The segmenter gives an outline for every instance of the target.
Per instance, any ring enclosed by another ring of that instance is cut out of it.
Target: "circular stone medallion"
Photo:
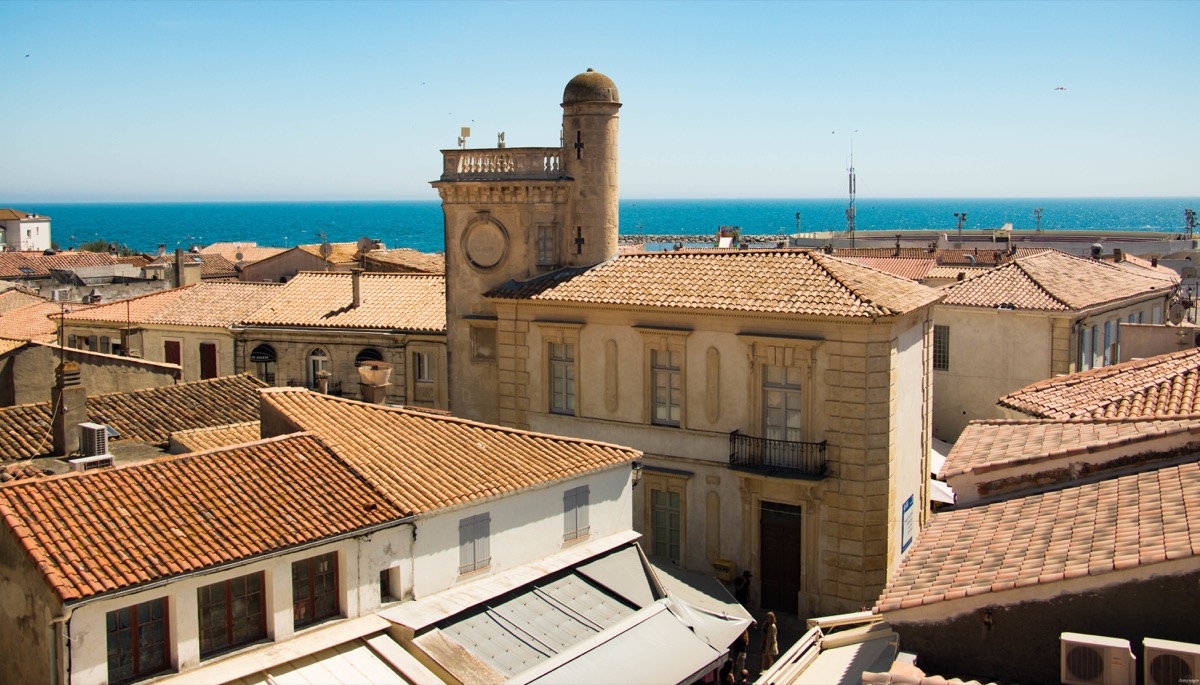
[[[486,269],[494,267],[502,261],[508,248],[508,236],[504,229],[491,221],[477,223],[468,229],[463,241],[466,255],[469,261],[477,268]]]

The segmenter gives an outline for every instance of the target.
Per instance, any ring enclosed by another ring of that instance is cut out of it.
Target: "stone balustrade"
[[[497,148],[493,149],[465,149],[443,150],[444,166],[440,181],[553,180],[562,178],[562,148]]]

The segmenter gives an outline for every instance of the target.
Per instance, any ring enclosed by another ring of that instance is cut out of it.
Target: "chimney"
[[[1113,259],[1114,263],[1119,263],[1125,260],[1123,258],[1124,256],[1122,250],[1119,248],[1114,248],[1113,253]]]
[[[166,248],[165,244],[158,244],[158,247],[157,256],[161,257],[165,255]]]
[[[52,428],[54,456],[67,456],[79,450],[80,441],[79,424],[86,423],[88,419],[86,407],[86,391],[81,382],[79,364],[69,361],[61,364],[56,371],[56,384],[51,391],[51,400],[53,411]]]
[[[331,375],[329,371],[323,370],[316,372],[316,376],[318,388],[318,392],[322,394],[329,394],[329,379]]]
[[[183,249],[176,248],[175,253],[175,287],[181,287],[195,284],[200,282],[201,274],[200,263],[193,261],[189,258],[185,258]]]
[[[385,362],[371,360],[362,363],[358,369],[360,380],[360,389],[362,400],[372,404],[383,404],[386,396],[392,371],[391,365]]]
[[[360,307],[362,303],[361,286],[362,275],[364,270],[360,268],[351,268],[352,284],[352,308],[356,308]]]
[[[1158,267],[1158,257],[1152,257],[1150,261],[1151,261],[1151,265],[1153,269]]]

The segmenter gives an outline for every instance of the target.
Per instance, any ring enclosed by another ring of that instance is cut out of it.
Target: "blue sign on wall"
[[[901,553],[903,554],[913,542],[914,522],[914,496],[910,495],[903,505],[902,510],[902,516],[901,537],[902,535]]]

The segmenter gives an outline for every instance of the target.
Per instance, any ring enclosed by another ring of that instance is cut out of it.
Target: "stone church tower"
[[[439,190],[444,213],[450,408],[456,415],[497,424],[499,420],[497,400],[500,384],[520,384],[529,378],[525,369],[501,368],[497,363],[498,345],[523,344],[524,331],[498,329],[495,305],[482,295],[509,280],[523,281],[560,268],[591,266],[616,256],[618,247],[618,111],[621,105],[614,82],[591,68],[569,80],[562,97],[563,121],[561,147],[546,148],[443,149],[443,173],[432,185]]]

